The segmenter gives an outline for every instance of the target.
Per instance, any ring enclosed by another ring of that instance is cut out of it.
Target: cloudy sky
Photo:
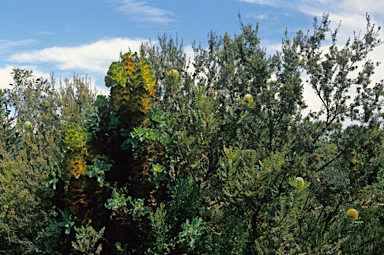
[[[9,84],[13,82],[11,72],[14,67],[32,70],[36,76],[50,80],[50,75],[53,71],[56,81],[67,78],[71,80],[74,74],[84,77],[88,75],[92,80],[92,88],[96,88],[99,94],[108,95],[109,91],[104,84],[104,78],[111,62],[118,60],[120,51],[126,52],[129,46],[133,51],[138,51],[141,42],[150,40],[157,43],[157,37],[165,32],[174,38],[178,35],[179,39],[183,39],[185,50],[188,56],[193,58],[191,43],[195,40],[203,46],[207,47],[207,34],[212,30],[223,36],[226,31],[231,35],[241,33],[237,12],[241,12],[243,24],[251,23],[255,26],[259,22],[259,35],[262,47],[266,48],[267,54],[272,54],[281,49],[281,41],[287,27],[290,40],[298,30],[313,32],[313,17],[321,21],[323,13],[329,13],[330,27],[334,31],[341,21],[340,29],[337,38],[341,48],[350,36],[353,41],[353,32],[364,34],[366,30],[366,11],[371,16],[371,22],[381,27],[384,23],[384,2],[377,0],[321,0],[317,1],[301,0],[193,0],[165,0],[161,1],[149,0],[75,0],[58,1],[44,0],[19,0],[17,1],[1,1],[0,9],[0,88],[12,88]],[[306,85],[304,95],[309,108],[318,111],[321,106],[312,89]],[[375,62],[380,61],[384,56],[383,45],[375,49],[368,57]],[[373,78],[374,83],[384,79],[383,64],[377,68]],[[329,32],[323,47],[327,48],[331,43]],[[378,36],[384,41],[382,35]]]

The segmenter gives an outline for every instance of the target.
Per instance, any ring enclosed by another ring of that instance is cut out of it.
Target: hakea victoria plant
[[[97,244],[97,239],[85,239],[84,233],[94,233],[88,225],[82,233],[76,237],[78,241],[74,242],[74,231],[66,231],[64,235],[56,236],[56,247],[52,244],[51,249],[65,254],[97,250],[95,254],[113,254],[113,252],[126,252],[141,253],[150,249],[152,244],[157,242],[150,233],[152,228],[149,215],[151,211],[156,213],[160,203],[169,203],[172,199],[169,190],[170,181],[167,150],[172,150],[173,140],[166,131],[166,119],[163,112],[152,108],[155,91],[155,79],[150,64],[144,59],[138,59],[130,52],[121,56],[122,61],[112,63],[105,79],[106,85],[111,88],[111,97],[98,96],[94,104],[98,109],[97,114],[93,114],[83,127],[68,122],[61,146],[66,154],[59,171],[53,168],[45,179],[46,183],[43,189],[51,188],[55,190],[53,201],[58,208],[73,216],[73,225],[75,230],[92,220],[95,229],[101,229],[103,237]],[[187,221],[183,232],[170,250],[175,250],[185,240],[189,242],[189,222]],[[194,248],[197,232],[191,232],[191,247]],[[193,221],[192,229],[202,223]],[[40,240],[44,240],[44,233],[41,233]],[[92,245],[99,245],[97,249],[92,249]]]

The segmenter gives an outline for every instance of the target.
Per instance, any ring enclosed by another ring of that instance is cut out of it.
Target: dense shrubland
[[[383,254],[383,206],[383,137],[381,108],[384,83],[370,84],[375,64],[366,58],[368,53],[380,43],[367,15],[367,31],[362,39],[356,37],[339,50],[335,45],[337,30],[332,34],[333,44],[325,56],[321,56],[320,45],[329,29],[328,16],[324,15],[320,26],[315,20],[313,36],[298,31],[292,41],[286,37],[282,40],[282,51],[268,58],[259,45],[258,28],[241,24],[242,32],[234,37],[209,34],[208,49],[193,43],[194,61],[188,61],[181,45],[165,35],[159,38],[159,46],[144,43],[137,55],[129,53],[122,56],[121,63],[112,64],[106,78],[106,85],[111,88],[111,97],[96,96],[90,92],[85,81],[75,77],[70,85],[57,91],[52,88],[54,81],[35,80],[30,72],[14,69],[14,88],[2,93],[2,118],[1,143],[0,252],[9,254],[123,254]],[[321,111],[302,116],[303,110],[307,107],[302,95],[304,84],[300,77],[304,70],[309,76],[309,83],[323,103]],[[15,105],[19,117],[17,125],[12,129],[7,105]],[[360,62],[362,69],[353,79],[346,76],[357,68]],[[341,123],[347,119],[359,123],[343,129]],[[128,100],[123,96],[128,90],[135,91],[135,99]],[[126,135],[123,140],[117,131],[122,126]],[[77,162],[77,171],[71,176],[68,172]],[[247,93],[253,97],[253,102],[242,100]],[[355,98],[350,98],[349,90],[357,88]],[[192,74],[187,72],[191,64],[195,68]],[[24,126],[30,120],[32,128]],[[124,232],[137,234],[115,235]]]

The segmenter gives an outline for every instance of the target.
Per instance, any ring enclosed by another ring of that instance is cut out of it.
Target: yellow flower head
[[[350,216],[353,220],[356,220],[357,219],[359,214],[357,210],[353,209],[349,209],[346,214],[346,215]]]
[[[168,74],[169,76],[177,78],[179,76],[179,72],[176,70],[172,70],[168,72]]]
[[[243,99],[243,101],[244,101],[248,103],[252,103],[253,102],[253,98],[250,94],[246,94]]]

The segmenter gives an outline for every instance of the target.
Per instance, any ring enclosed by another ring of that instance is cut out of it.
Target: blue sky
[[[288,37],[292,38],[298,30],[313,32],[313,17],[317,17],[320,22],[324,12],[329,13],[330,27],[333,31],[341,23],[338,35],[338,46],[343,47],[350,36],[353,40],[353,30],[362,35],[366,32],[366,11],[370,15],[372,23],[382,27],[384,23],[384,1],[374,0],[323,0],[319,1],[299,0],[292,1],[282,0],[213,0],[201,1],[179,0],[147,1],[133,0],[70,0],[62,1],[40,0],[19,0],[15,1],[1,1],[0,9],[0,88],[13,88],[7,84],[14,82],[10,73],[14,67],[32,70],[36,76],[50,80],[50,75],[53,71],[57,89],[60,78],[72,80],[74,74],[84,77],[90,76],[92,89],[96,88],[99,94],[108,95],[109,91],[104,84],[104,78],[111,62],[118,60],[120,51],[126,52],[129,46],[133,51],[138,51],[141,42],[151,39],[153,43],[157,43],[157,37],[165,32],[174,38],[178,35],[179,40],[183,39],[184,47],[188,57],[194,57],[191,45],[194,40],[207,47],[207,34],[212,30],[222,36],[226,31],[231,35],[241,33],[238,17],[239,11],[244,24],[252,23],[254,27],[259,22],[259,35],[262,47],[266,48],[267,54],[272,54],[281,49],[281,42],[285,29],[288,28]],[[321,105],[309,85],[304,85],[304,97],[311,110],[318,111]],[[367,57],[375,62],[380,61],[384,56],[382,44]],[[377,82],[383,79],[384,68],[381,64],[376,70],[372,81]],[[329,32],[323,46],[325,51],[331,43]],[[383,40],[381,33],[379,37]]]

